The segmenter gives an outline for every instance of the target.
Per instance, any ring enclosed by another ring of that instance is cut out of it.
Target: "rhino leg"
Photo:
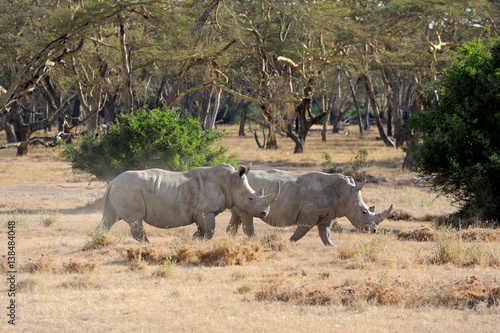
[[[299,224],[296,230],[292,236],[291,235],[290,241],[296,242],[299,240],[311,229],[313,225],[301,224]]]
[[[251,237],[255,236],[255,232],[254,228],[253,217],[250,215],[246,214],[242,214],[241,217],[242,224],[244,233],[249,237]]]
[[[149,241],[146,235],[144,227],[142,221],[137,221],[129,224],[131,228],[132,237],[138,241],[140,242],[144,242],[149,243]]]
[[[231,209],[231,218],[229,223],[226,229],[226,232],[232,236],[236,236],[238,232],[241,221],[240,215],[236,212],[235,213],[235,209]]]
[[[198,226],[198,230],[192,237],[212,239],[215,229],[215,216],[212,212],[207,214],[203,214],[198,218],[195,221]]]
[[[320,224],[318,225],[318,229],[320,237],[324,245],[330,246],[334,246],[330,239],[330,234],[331,226],[332,222],[328,222],[330,223]]]

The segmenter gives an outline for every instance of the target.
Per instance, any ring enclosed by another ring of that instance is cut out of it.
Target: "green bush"
[[[225,155],[229,148],[221,146],[214,146],[215,142],[223,136],[223,132],[217,131],[204,131],[198,121],[187,116],[180,116],[173,110],[161,111],[157,109],[151,110],[142,109],[135,114],[123,115],[119,117],[117,123],[110,126],[107,134],[93,133],[82,137],[79,144],[66,146],[63,154],[72,164],[73,169],[89,172],[102,180],[110,180],[126,170],[136,170],[152,168],[160,168],[173,171],[183,171],[202,166],[210,166],[223,162],[235,165],[233,161]]]
[[[423,134],[421,142],[409,151],[415,159],[415,167],[422,176],[433,176],[436,189],[453,198],[460,204],[461,210],[455,217],[460,220],[474,222],[471,218],[475,219],[500,221],[500,215],[500,40],[483,45],[480,41],[474,42],[459,49],[458,56],[452,67],[446,70],[444,79],[438,83],[438,101],[433,108],[412,117],[409,121],[410,128]]]

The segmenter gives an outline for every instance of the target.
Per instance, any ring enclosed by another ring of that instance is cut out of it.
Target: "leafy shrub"
[[[134,114],[121,115],[116,124],[111,125],[107,134],[95,133],[83,136],[79,145],[67,145],[62,154],[72,163],[73,169],[81,170],[92,174],[102,180],[110,180],[126,170],[136,170],[152,168],[160,168],[175,171],[183,171],[202,166],[211,166],[222,162],[234,164],[231,160],[224,155],[229,148],[220,146],[214,147],[213,145],[224,133],[216,131],[204,131],[198,121],[187,116],[181,116],[172,110],[162,111],[158,109],[149,110],[143,109]]]
[[[422,142],[409,149],[415,161],[415,166],[420,175],[434,177],[434,185],[436,189],[453,198],[460,204],[461,210],[454,220],[458,220],[460,224],[475,223],[474,219],[487,220],[492,219],[498,221],[500,216],[500,108],[500,41],[491,42],[485,46],[479,41],[459,48],[458,56],[452,67],[446,70],[444,79],[438,84],[438,102],[426,111],[415,115],[409,121],[409,127],[415,131],[423,133]]]

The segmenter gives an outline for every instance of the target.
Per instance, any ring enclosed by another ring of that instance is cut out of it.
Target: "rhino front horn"
[[[267,200],[269,204],[272,204],[278,197],[280,193],[280,184],[278,181],[275,191],[267,196]]]
[[[379,224],[388,217],[392,210],[393,206],[393,204],[391,204],[391,205],[388,209],[383,212],[379,214],[377,214],[378,221],[377,224]]]

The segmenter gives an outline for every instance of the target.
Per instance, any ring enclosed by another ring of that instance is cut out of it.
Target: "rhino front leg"
[[[144,227],[142,221],[136,221],[129,224],[131,228],[132,237],[138,241],[140,242],[144,242],[149,243],[149,241],[146,235]]]
[[[291,235],[290,241],[296,242],[299,240],[311,229],[313,225],[301,224],[299,224],[296,230],[292,236]]]
[[[212,239],[215,229],[215,214],[211,213],[207,213],[209,214],[201,214],[201,216],[194,222],[196,222],[198,226],[198,230],[192,237]]]
[[[320,237],[324,245],[330,246],[334,246],[335,245],[331,242],[330,235],[331,226],[332,222],[328,222],[330,223],[320,224],[318,225],[318,229]]]
[[[244,233],[249,237],[251,237],[255,236],[255,232],[254,228],[253,217],[250,215],[246,214],[242,214],[241,216],[241,220],[243,228]]]
[[[238,232],[240,224],[241,224],[241,219],[239,213],[235,211],[234,207],[231,211],[231,218],[229,223],[226,229],[226,232],[232,236],[236,236]]]

